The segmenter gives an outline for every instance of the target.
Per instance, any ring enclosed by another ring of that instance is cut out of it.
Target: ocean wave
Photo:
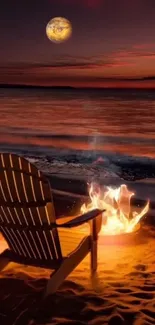
[[[97,159],[88,162],[87,157],[79,157],[66,155],[59,157],[33,157],[27,156],[26,158],[33,163],[40,169],[44,172],[51,174],[60,174],[58,175],[70,174],[75,177],[85,177],[89,180],[93,178],[97,179],[110,178],[121,178],[125,180],[135,180],[147,178],[155,178],[155,160],[146,158],[138,158],[120,156],[111,157],[103,155],[95,158]]]

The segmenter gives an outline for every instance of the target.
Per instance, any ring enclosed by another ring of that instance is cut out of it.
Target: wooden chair
[[[14,154],[2,153],[0,155],[0,230],[8,244],[9,248],[0,255],[0,271],[11,261],[27,265],[46,268],[54,270],[45,288],[44,297],[56,291],[63,281],[84,258],[90,251],[91,255],[91,269],[92,273],[96,271],[97,265],[97,243],[98,233],[101,227],[102,211],[97,209],[77,217],[62,224],[58,224],[56,220],[50,185],[46,177],[32,164],[29,161]],[[61,243],[58,232],[59,228],[70,228],[78,226],[90,220],[91,225],[91,230],[89,235],[84,237],[76,249],[66,256],[62,255]]]

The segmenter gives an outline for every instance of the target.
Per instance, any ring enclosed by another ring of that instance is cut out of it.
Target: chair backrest
[[[62,260],[62,254],[57,229],[55,228],[51,230],[45,227],[55,222],[55,214],[51,191],[49,183],[46,177],[32,164],[27,160],[14,154],[2,153],[0,155],[0,229],[10,248],[16,254],[26,258],[45,261],[58,260]]]

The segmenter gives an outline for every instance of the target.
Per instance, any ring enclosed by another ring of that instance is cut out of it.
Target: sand
[[[40,312],[35,315],[35,308],[40,305],[42,292],[50,273],[49,270],[38,269],[10,263],[0,274],[0,324],[7,325],[66,324],[81,324],[100,325],[104,324],[117,325],[122,324],[133,325],[140,325],[155,324],[155,228],[145,222],[142,226],[141,230],[137,236],[131,235],[124,237],[123,241],[118,242],[118,239],[111,244],[100,235],[98,250],[98,271],[94,278],[90,278],[90,265],[89,256],[73,271],[57,292],[48,298],[45,302],[41,304]],[[0,251],[2,252],[7,246],[1,235],[0,240]],[[80,233],[78,228],[73,230],[69,230],[69,236],[75,236],[75,232]],[[147,191],[153,194],[149,182],[147,182]],[[141,184],[141,193],[139,192],[142,196],[143,188]],[[81,231],[80,236],[84,236]],[[70,198],[70,203],[73,199],[74,198]]]
[[[0,302],[0,324],[71,324],[88,324],[92,325],[103,324],[132,324],[136,325],[145,324],[155,324],[155,256],[154,252],[155,242],[154,236],[155,232],[145,226],[146,239],[141,240],[137,243],[131,240],[121,245],[105,245],[101,236],[98,251],[99,255],[98,262],[98,272],[94,279],[90,279],[89,260],[89,256],[77,267],[67,279],[56,293],[48,298],[42,305],[41,312],[37,315],[37,319],[31,323],[30,320],[33,316],[33,312],[41,299],[41,292],[46,282],[49,275],[49,271],[19,265],[12,263],[2,271],[0,278]],[[5,243],[1,237],[1,248],[5,248]]]

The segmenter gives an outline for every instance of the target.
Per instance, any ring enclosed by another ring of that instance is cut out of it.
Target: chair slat
[[[9,155],[5,155],[1,154],[0,156],[1,166],[3,167],[3,171],[0,171],[0,176],[3,186],[4,192],[6,195],[4,196],[7,196],[7,200],[11,201],[12,203],[15,200],[17,200],[17,195],[14,182],[13,174],[10,168],[11,166],[11,160]],[[9,169],[7,170],[5,169],[8,165]]]
[[[29,250],[30,255],[32,259],[37,259],[37,258],[34,246],[32,240],[30,236],[30,233],[26,231],[23,230],[22,233],[24,239],[26,243]]]
[[[0,206],[0,211],[1,219],[2,223],[6,223],[5,222],[9,224],[10,223],[9,218],[8,218],[6,213],[5,212],[4,207]]]
[[[43,199],[42,194],[40,186],[40,179],[37,177],[33,178],[35,177],[30,176],[30,180],[33,194],[32,193],[34,201],[40,200],[40,199],[44,200],[44,197]],[[32,172],[32,164],[28,163],[29,171],[31,174]],[[38,174],[37,176],[39,176]],[[34,171],[34,168],[33,169]]]
[[[2,173],[0,170],[0,190],[3,200],[8,202],[12,202],[9,192],[8,185],[7,186],[7,181],[5,171]]]
[[[16,242],[13,241],[15,240],[13,240],[11,235],[10,234],[9,230],[6,228],[2,226],[0,228],[4,238],[5,238],[8,244],[9,248],[13,251],[18,254],[19,253],[18,251]]]

